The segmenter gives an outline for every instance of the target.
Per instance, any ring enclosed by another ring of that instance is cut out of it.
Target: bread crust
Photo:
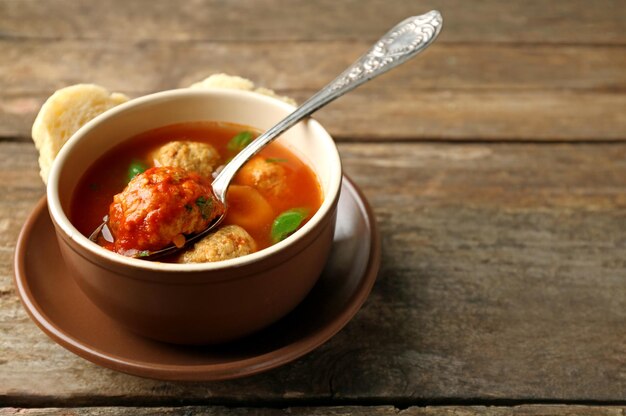
[[[103,87],[93,84],[77,84],[58,90],[48,98],[41,108],[33,124],[31,134],[36,147],[39,152],[39,162],[41,179],[47,184],[48,176],[54,159],[63,145],[77,130],[93,118],[107,110],[125,102],[129,99],[126,95],[119,93],[112,93]]]

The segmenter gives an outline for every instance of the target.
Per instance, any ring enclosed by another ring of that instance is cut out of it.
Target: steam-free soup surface
[[[101,223],[104,216],[112,212],[114,197],[119,201],[121,195],[144,176],[159,170],[164,171],[171,165],[190,173],[191,177],[201,176],[203,183],[212,181],[212,173],[221,165],[225,164],[259,133],[250,127],[228,123],[203,121],[172,125],[149,131],[127,140],[104,155],[91,166],[81,179],[73,196],[70,217],[72,222],[80,232],[87,236]],[[272,143],[245,165],[235,178],[227,195],[228,211],[220,232],[191,248],[189,252],[169,261],[212,261],[239,256],[265,248],[285,238],[302,225],[319,209],[322,198],[319,182],[311,169],[289,150],[277,143]],[[205,198],[198,198],[185,206],[189,215],[204,210]],[[115,250],[114,244],[102,241],[104,247]],[[185,218],[177,222],[184,224],[191,220]],[[208,255],[216,258],[204,259]],[[145,231],[143,224],[138,225]]]

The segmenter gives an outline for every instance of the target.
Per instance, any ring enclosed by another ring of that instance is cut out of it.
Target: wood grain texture
[[[226,41],[247,40],[295,41],[321,39],[365,39],[373,41],[402,19],[435,8],[443,13],[446,25],[440,42],[608,44],[626,44],[626,34],[623,29],[626,21],[626,10],[620,0],[597,0],[591,5],[586,0],[572,0],[556,2],[513,0],[508,1],[486,0],[470,2],[463,0],[422,0],[416,1],[394,0],[355,0],[281,1],[277,0],[243,1],[196,0],[183,2],[174,7],[166,0],[145,0],[129,2],[121,0],[102,2],[77,2],[70,0],[51,0],[44,2],[33,0],[2,0],[0,4],[0,36],[11,39],[40,38],[55,40],[60,38],[107,39],[220,40]]]
[[[592,142],[611,141],[626,141],[626,94],[591,93],[529,91],[515,92],[506,91],[486,92],[374,90],[366,86],[317,112],[315,116],[337,141],[462,141],[466,142],[485,141],[499,142],[514,141],[561,141],[565,142],[588,141]],[[41,104],[45,101],[47,95],[9,97],[0,103],[0,140],[8,140],[30,142],[30,129]],[[314,92],[277,90],[278,92],[293,97],[301,103]]]
[[[164,41],[144,42],[63,40],[55,42],[35,40],[20,41],[0,40],[0,53],[7,59],[0,68],[0,90],[3,96],[51,92],[69,84],[90,81],[133,94],[141,94],[162,89],[188,86],[215,72],[234,73],[251,79],[260,84],[283,91],[297,90],[314,91],[335,77],[371,46],[370,42],[342,41],[295,42],[279,46],[274,42],[187,42],[173,43]],[[503,90],[507,91],[544,90],[598,91],[619,93],[626,90],[626,53],[626,47],[537,45],[451,45],[436,43],[419,57],[366,86],[371,90]]]
[[[347,173],[360,185],[374,207],[383,238],[383,266],[371,296],[352,322],[328,343],[300,360],[265,374],[220,383],[174,383],[142,379],[102,369],[75,356],[53,343],[28,319],[15,294],[12,282],[12,255],[17,234],[31,206],[44,192],[37,174],[35,150],[30,143],[0,142],[0,291],[0,406],[179,405],[187,403],[284,406],[318,401],[402,403],[454,400],[565,400],[623,401],[626,390],[626,259],[626,144],[420,144],[416,143],[344,144],[339,147]]]
[[[259,408],[192,407],[166,408],[130,408],[110,407],[88,408],[64,408],[28,409],[8,408],[0,409],[0,415],[5,416],[21,415],[26,416],[109,416],[113,415],[154,416],[189,416],[198,415],[211,416],[215,415],[234,416],[252,415],[267,416],[299,415],[320,416],[345,416],[349,415],[396,416],[502,416],[510,415],[519,416],[569,416],[573,415],[582,416],[623,416],[626,412],[626,408],[617,407],[546,405],[526,405],[512,407],[452,406],[430,407],[412,407],[402,410],[389,406],[379,406],[361,407],[353,406],[331,407],[312,407],[277,409]]]
[[[409,407],[417,405],[463,403],[498,404],[564,402],[625,404],[626,386],[626,145],[626,83],[626,8],[621,0],[586,1],[496,0],[358,0],[283,1],[157,0],[82,2],[67,0],[0,0],[0,233],[0,405],[41,408],[0,408],[0,415],[219,414],[513,415],[625,415],[624,407],[542,405],[501,407],[451,406]],[[35,150],[29,138],[31,124],[42,102],[56,89],[79,82],[92,82],[135,96],[188,85],[217,71],[237,74],[302,101],[349,64],[391,26],[406,17],[435,8],[442,11],[446,24],[439,41],[422,56],[346,97],[315,115],[339,141],[345,170],[365,192],[374,208],[383,239],[383,266],[371,296],[352,322],[329,342],[296,362],[263,374],[232,381],[208,383],[175,383],[142,379],[100,368],[52,343],[28,318],[16,296],[12,280],[15,242],[22,223],[44,190],[37,172]]]
[[[403,66],[341,99],[315,116],[337,137],[364,140],[372,139],[533,140],[625,140],[626,134],[626,47],[466,45],[436,44],[420,58]],[[0,68],[0,137],[29,138],[32,123],[43,101],[56,89],[82,82],[93,82],[114,90],[137,96],[166,89],[185,87],[217,71],[238,74],[302,101],[334,77],[369,47],[369,43],[345,41],[300,42],[277,46],[275,42],[184,42],[66,41],[50,42],[38,40],[0,40],[0,54],[7,58]]]

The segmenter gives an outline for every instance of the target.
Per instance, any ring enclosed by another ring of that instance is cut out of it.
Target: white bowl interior
[[[124,257],[108,251],[95,245],[77,231],[66,217],[74,191],[82,175],[101,155],[132,136],[156,128],[180,122],[207,120],[227,122],[245,125],[263,130],[270,128],[293,110],[292,106],[275,99],[248,92],[231,90],[197,90],[185,89],[161,92],[133,100],[114,108],[99,116],[81,128],[64,146],[54,162],[48,182],[48,199],[50,212],[67,235],[86,248],[121,262],[150,268],[153,263]],[[159,267],[182,269],[212,268],[216,265],[252,261],[260,255],[268,254],[310,229],[330,207],[340,188],[341,174],[341,164],[336,147],[331,137],[316,121],[311,119],[297,124],[276,140],[288,148],[310,166],[317,175],[325,199],[320,209],[304,227],[282,242],[269,248],[242,258],[215,263],[177,265],[161,263]]]

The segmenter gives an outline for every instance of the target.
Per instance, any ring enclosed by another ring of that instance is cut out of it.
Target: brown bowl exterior
[[[271,324],[287,314],[301,302],[315,284],[328,258],[332,243],[336,213],[336,200],[334,208],[307,237],[279,252],[260,261],[237,267],[212,272],[209,280],[206,272],[185,273],[184,282],[180,282],[180,272],[174,272],[121,268],[87,251],[59,231],[56,223],[58,241],[63,259],[78,285],[93,303],[114,320],[137,334],[157,340],[171,343],[195,345],[224,343],[251,334]]]
[[[57,155],[50,174],[47,191],[49,212],[54,224],[62,256],[79,287],[95,305],[114,320],[138,334],[157,340],[180,344],[216,344],[240,338],[263,328],[285,315],[302,301],[319,277],[332,247],[334,225],[342,175],[339,154],[332,138],[318,123],[311,119],[300,122],[279,137],[287,147],[305,160],[317,175],[324,198],[319,209],[307,223],[287,239],[263,250],[243,257],[214,263],[182,264],[159,263],[127,258],[99,247],[78,232],[68,219],[71,198],[84,171],[99,157],[127,138],[150,129],[176,123],[201,120],[217,120],[254,126],[265,130],[294,110],[289,105],[270,98],[239,91],[182,89],[162,92],[132,100],[94,118],[73,135]]]

